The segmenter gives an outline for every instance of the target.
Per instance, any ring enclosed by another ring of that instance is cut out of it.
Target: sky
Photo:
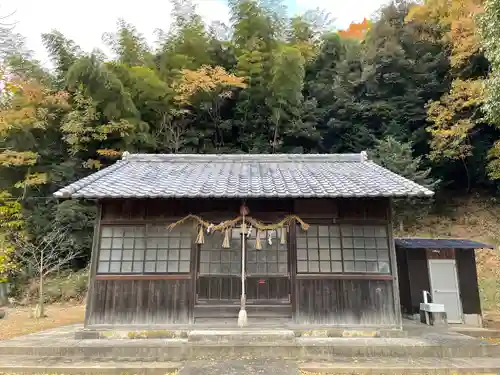
[[[143,0],[139,1],[123,0],[87,0],[83,1],[53,0],[3,0],[0,9],[0,15],[16,12],[9,18],[16,23],[15,31],[23,35],[26,39],[28,48],[34,51],[36,56],[45,65],[50,65],[47,55],[41,43],[40,35],[53,29],[59,30],[67,37],[73,40],[85,51],[91,51],[96,47],[106,51],[102,41],[102,33],[107,32],[113,32],[117,19],[122,18],[134,25],[151,42],[155,42],[154,30],[160,28],[165,30],[169,29],[169,16],[171,7],[168,0]],[[360,21],[365,17],[369,17],[381,7],[388,0],[285,0],[291,14],[300,13],[308,9],[319,7],[329,11],[335,20],[335,26],[340,29],[347,27],[352,21]],[[199,12],[208,23],[212,21],[221,21],[228,22],[228,11],[226,0],[194,0],[198,5]]]

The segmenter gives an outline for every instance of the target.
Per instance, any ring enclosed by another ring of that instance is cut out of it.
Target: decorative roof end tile
[[[369,160],[368,155],[369,154],[365,151],[361,151],[360,155],[361,157],[361,162],[364,162]]]

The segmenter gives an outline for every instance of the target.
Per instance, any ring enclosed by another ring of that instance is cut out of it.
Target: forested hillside
[[[84,51],[57,30],[41,36],[52,61],[53,69],[44,68],[24,46],[23,39],[8,24],[0,27],[0,275],[38,275],[30,255],[50,250],[55,252],[54,267],[68,264],[78,268],[84,267],[89,257],[95,211],[91,202],[57,201],[50,196],[55,190],[118,160],[123,151],[153,153],[323,153],[368,151],[377,162],[446,196],[480,190],[489,197],[499,192],[500,166],[500,0],[426,0],[419,4],[399,0],[382,8],[376,17],[340,31],[332,28],[332,16],[315,9],[291,18],[279,0],[229,0],[231,24],[205,24],[190,0],[173,0],[172,24],[165,30],[158,30],[156,43],[151,46],[135,27],[122,19],[102,37],[114,54],[106,57],[100,50]],[[398,202],[398,220],[402,230],[424,215],[433,202]],[[30,248],[29,255],[19,250]]]

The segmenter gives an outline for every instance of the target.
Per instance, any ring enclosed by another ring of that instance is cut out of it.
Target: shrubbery
[[[45,303],[66,302],[82,302],[84,301],[88,285],[88,268],[76,272],[67,271],[47,277],[44,282],[44,293]],[[38,280],[23,280],[19,278],[15,281],[11,291],[11,297],[19,304],[26,305],[38,302]]]

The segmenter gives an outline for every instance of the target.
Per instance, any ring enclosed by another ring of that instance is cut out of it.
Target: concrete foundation
[[[304,332],[300,335],[291,330],[263,330],[191,331],[186,338],[150,338],[146,340],[125,338],[91,339],[81,340],[75,339],[75,332],[82,329],[75,327],[71,329],[57,329],[0,342],[0,354],[7,355],[46,357],[129,359],[149,361],[182,361],[203,358],[217,359],[250,357],[265,358],[293,358],[299,360],[328,360],[334,357],[356,358],[371,357],[410,357],[414,358],[423,357],[435,358],[500,357],[500,345],[491,344],[484,340],[472,338],[450,330],[443,330],[415,323],[405,327],[405,337],[394,337],[354,336],[354,332],[350,332],[351,337],[329,335],[329,330]]]
[[[249,330],[206,330],[153,332],[152,336],[157,335],[165,338],[153,338],[144,331],[122,334],[121,338],[111,337],[109,330],[105,339],[76,339],[75,334],[83,331],[81,325],[55,329],[0,342],[0,372],[31,374],[39,373],[64,374],[120,374],[127,373],[156,375],[168,373],[178,368],[183,375],[197,375],[197,367],[191,367],[188,363],[222,363],[218,375],[234,375],[229,364],[251,359],[264,364],[262,375],[277,375],[266,366],[271,361],[292,361],[297,371],[299,362],[304,370],[342,374],[431,374],[440,375],[464,372],[482,372],[497,369],[494,373],[500,373],[500,346],[447,329],[410,322],[403,331],[406,337],[377,337],[373,331],[338,330],[319,329],[299,332],[285,329]],[[481,337],[487,337],[483,328]]]
[[[0,356],[0,373],[31,375],[48,374],[83,375],[121,375],[125,374],[146,375],[161,375],[178,373],[180,375],[202,375],[211,374],[224,375],[247,374],[274,375],[296,375],[303,373],[349,375],[446,375],[469,374],[498,374],[500,369],[500,359],[469,358],[465,359],[394,359],[380,358],[358,359],[336,358],[328,362],[306,362],[298,363],[290,359],[266,361],[247,359],[215,361],[200,360],[185,362],[157,362],[97,360],[78,360],[68,361],[62,358],[46,358],[39,360],[28,357],[10,356]]]
[[[483,320],[481,315],[479,314],[464,314],[464,325],[470,327],[477,327],[482,328],[483,326]]]
[[[293,331],[289,330],[228,330],[224,331],[210,330],[194,330],[188,333],[188,342],[196,343],[219,344],[229,343],[236,344],[252,344],[273,343],[277,345],[285,343],[295,343],[295,335]]]
[[[431,323],[433,326],[440,327],[446,327],[448,326],[447,315],[445,312],[432,312],[434,313],[430,313],[431,319]]]

